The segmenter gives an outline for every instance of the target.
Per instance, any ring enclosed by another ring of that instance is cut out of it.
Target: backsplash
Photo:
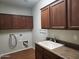
[[[77,44],[79,45],[79,31],[77,30],[48,30],[48,36],[51,37],[56,36],[57,39],[61,40],[72,43]]]

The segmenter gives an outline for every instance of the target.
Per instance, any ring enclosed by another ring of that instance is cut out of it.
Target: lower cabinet
[[[44,50],[44,51],[43,54],[44,52],[44,57],[42,58],[47,59],[63,59],[58,56],[46,50]]]
[[[43,50],[39,45],[35,45],[35,56],[36,58],[34,59],[43,59]]]
[[[47,50],[36,44],[35,47],[35,53],[36,59],[64,59],[58,56],[53,53],[52,53]]]

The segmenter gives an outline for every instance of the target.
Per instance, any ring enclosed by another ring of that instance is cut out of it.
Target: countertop
[[[60,47],[55,49],[49,50],[52,52],[61,57],[65,59],[79,59],[79,51],[65,46]]]
[[[79,50],[77,50],[64,46],[58,48],[52,49],[48,49],[40,45],[42,47],[47,50],[50,51],[50,52],[55,54],[59,56],[64,59],[79,59]],[[39,45],[40,44],[36,43],[37,44]]]

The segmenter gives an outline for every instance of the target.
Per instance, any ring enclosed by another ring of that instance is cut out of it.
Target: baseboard
[[[18,50],[6,53],[0,55],[1,58],[2,56],[14,53],[24,50],[29,49],[34,47],[29,47],[27,48]]]

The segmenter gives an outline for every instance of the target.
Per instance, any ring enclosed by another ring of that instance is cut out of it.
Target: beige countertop
[[[52,52],[61,57],[65,59],[79,59],[79,51],[68,47],[63,46],[55,49],[49,50]]]
[[[52,49],[48,49],[40,45],[42,47],[47,50],[63,58],[64,59],[79,59],[79,50],[77,50],[64,46],[58,48]],[[36,43],[37,44],[39,45],[40,44]]]

